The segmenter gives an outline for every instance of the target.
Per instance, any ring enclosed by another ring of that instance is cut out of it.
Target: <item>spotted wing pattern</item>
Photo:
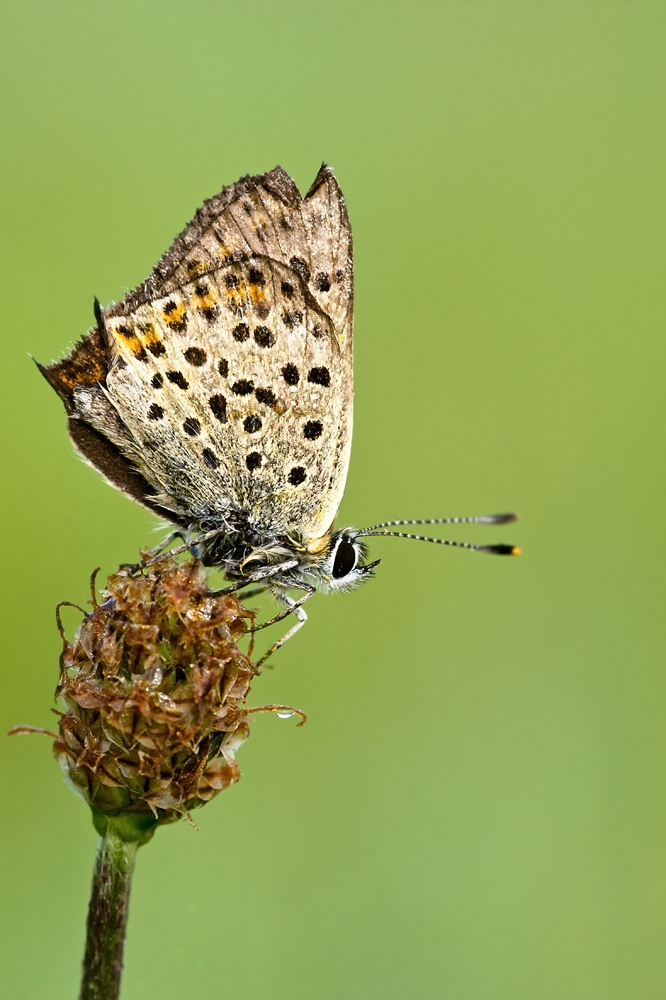
[[[74,417],[111,442],[154,489],[149,505],[160,504],[175,514],[174,519],[215,524],[241,511],[274,534],[293,531],[307,540],[323,536],[334,518],[343,492],[349,459],[352,419],[352,314],[353,282],[351,235],[343,195],[330,169],[324,166],[304,199],[289,176],[279,167],[267,174],[245,178],[206,203],[143,285],[103,314],[109,372],[103,382],[82,382],[73,388]]]

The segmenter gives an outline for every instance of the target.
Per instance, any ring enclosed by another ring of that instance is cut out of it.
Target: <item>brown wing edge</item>
[[[73,415],[76,410],[74,399],[74,392],[77,387],[96,384],[105,381],[108,371],[108,360],[106,346],[98,329],[94,327],[74,348],[67,357],[48,366],[36,362],[37,366],[42,374],[63,401],[68,414]]]
[[[323,161],[318,172],[308,191],[303,199],[305,201],[309,200],[317,191],[320,187],[330,179],[333,179],[339,190],[339,187],[332,168]],[[340,195],[342,199],[342,193],[340,190]]]
[[[188,522],[179,518],[175,513],[162,507],[151,498],[154,489],[109,440],[82,420],[74,416],[68,419],[68,431],[74,444],[85,460],[104,476],[110,484],[158,516],[182,527],[188,527]]]
[[[48,366],[35,362],[41,373],[62,400],[68,415],[68,432],[75,446],[87,462],[95,468],[116,488],[157,515],[182,526],[188,526],[171,511],[164,509],[153,500],[154,489],[123,455],[113,443],[77,416],[74,392],[77,387],[104,383],[108,370],[108,363],[104,340],[99,330],[96,326],[78,343],[67,357]]]

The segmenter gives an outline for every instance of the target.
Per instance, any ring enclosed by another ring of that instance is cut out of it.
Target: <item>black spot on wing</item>
[[[168,371],[166,374],[169,381],[179,387],[180,389],[185,390],[188,388],[189,384],[180,371]]]
[[[209,448],[204,448],[202,455],[204,463],[211,469],[217,469],[220,465],[220,461],[214,452]]]
[[[258,346],[265,348],[272,347],[275,343],[276,338],[270,329],[265,326],[258,326],[254,332],[254,339]]]
[[[285,311],[283,314],[283,322],[290,330],[302,323],[303,318],[303,314],[297,310]]]
[[[306,479],[306,473],[304,468],[299,466],[292,468],[287,477],[289,483],[293,486],[297,486],[303,483]]]
[[[195,436],[200,433],[201,427],[199,420],[193,417],[188,417],[183,424],[184,431],[190,436]]]
[[[246,323],[240,323],[232,330],[232,335],[236,341],[241,342],[246,341],[249,337],[250,333],[249,328]]]
[[[237,395],[243,396],[251,394],[254,390],[254,384],[250,381],[245,379],[241,379],[232,384],[232,392]]]
[[[305,261],[297,256],[293,256],[289,262],[292,269],[298,273],[305,283],[309,282],[311,275],[310,269]]]
[[[320,421],[313,420],[307,422],[304,426],[303,431],[304,437],[309,440],[317,440],[321,435],[324,427]]]
[[[326,387],[330,386],[330,373],[328,368],[322,366],[320,367],[314,367],[309,371],[308,378],[308,382]]]
[[[262,428],[262,419],[257,415],[252,414],[246,417],[243,425],[246,432],[250,434],[257,433]]]
[[[213,414],[220,423],[227,423],[227,410],[226,399],[222,394],[217,394],[209,397],[209,405]]]
[[[271,407],[275,406],[277,399],[273,391],[269,388],[257,388],[255,392],[255,396],[258,402]]]
[[[300,377],[298,369],[293,363],[289,363],[283,367],[281,372],[282,376],[287,384],[293,386],[298,384]]]
[[[193,346],[184,351],[184,357],[193,367],[200,367],[206,362],[206,354],[204,350],[195,346]]]

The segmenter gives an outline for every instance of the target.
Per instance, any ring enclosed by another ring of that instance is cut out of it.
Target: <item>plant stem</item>
[[[138,845],[137,839],[129,842],[122,838],[112,822],[108,822],[98,841],[87,921],[87,932],[80,1000],[116,1000],[119,996],[124,942],[127,922],[131,882]]]

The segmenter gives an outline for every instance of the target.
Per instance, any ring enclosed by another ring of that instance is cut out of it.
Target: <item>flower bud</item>
[[[60,715],[59,736],[53,750],[70,783],[91,805],[97,828],[102,832],[109,816],[128,825],[128,840],[187,815],[240,779],[235,752],[248,736],[246,700],[256,668],[236,643],[246,632],[254,613],[243,608],[235,595],[211,592],[203,565],[197,559],[180,562],[169,556],[141,569],[122,567],[109,578],[99,604],[93,592],[93,611],[86,614],[71,644],[64,636],[60,678],[57,691],[68,710]]]

